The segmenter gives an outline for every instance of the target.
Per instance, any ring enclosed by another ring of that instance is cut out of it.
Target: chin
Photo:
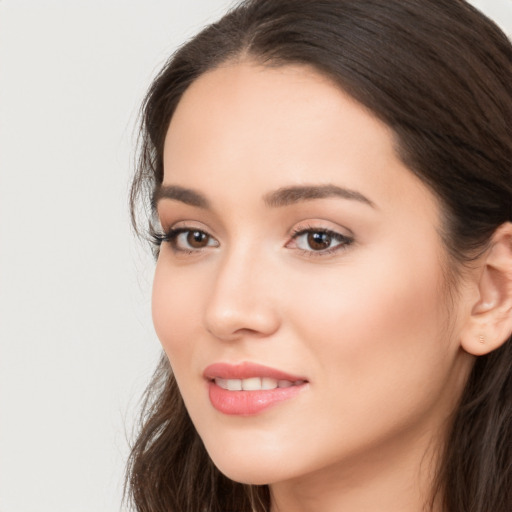
[[[221,473],[230,479],[241,484],[256,485],[265,485],[286,479],[286,475],[278,475],[275,471],[271,471],[268,465],[265,467],[254,467],[254,465],[246,464],[232,464],[234,463],[219,464],[214,460],[212,460]]]
[[[257,485],[264,485],[273,483],[290,478],[290,465],[286,463],[287,457],[279,456],[277,458],[280,462],[276,462],[276,457],[269,454],[266,456],[261,452],[257,455],[248,453],[244,451],[234,453],[226,450],[221,453],[221,447],[219,446],[208,454],[219,471],[231,480],[244,484]]]

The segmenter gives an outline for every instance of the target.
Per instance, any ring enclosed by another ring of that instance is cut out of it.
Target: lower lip
[[[277,388],[270,390],[248,391],[230,391],[220,387],[213,381],[209,381],[209,398],[214,408],[223,414],[230,415],[248,416],[257,414],[271,407],[294,397],[304,389],[305,384],[296,385],[285,388]]]

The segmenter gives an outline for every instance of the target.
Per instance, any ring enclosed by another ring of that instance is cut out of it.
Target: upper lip
[[[204,379],[212,380],[216,378],[227,379],[240,379],[240,380],[257,377],[268,378],[272,378],[278,380],[287,380],[292,382],[308,380],[303,377],[290,374],[277,369],[254,363],[246,362],[237,364],[224,363],[220,362],[212,364],[205,368],[203,375]]]

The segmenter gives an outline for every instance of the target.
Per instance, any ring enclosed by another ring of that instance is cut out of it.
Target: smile
[[[207,381],[209,398],[212,405],[216,410],[226,415],[243,416],[250,416],[258,414],[271,407],[293,398],[307,387],[308,382],[305,378],[294,376],[276,369],[248,362],[235,365],[224,363],[216,363],[207,367],[202,375]]]

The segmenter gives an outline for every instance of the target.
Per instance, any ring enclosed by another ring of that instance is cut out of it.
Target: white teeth
[[[227,389],[230,391],[237,391],[242,390],[242,381],[238,379],[228,379],[227,382]]]
[[[242,379],[227,379],[215,378],[215,383],[222,388],[231,391],[236,391],[245,390],[249,391],[266,390],[270,390],[278,388],[286,388],[295,385],[299,385],[303,383],[303,381],[292,382],[287,380],[278,380],[271,378],[263,377],[265,378],[255,377],[254,378]]]
[[[227,390],[228,389],[227,384],[227,380],[225,379],[217,378],[213,380],[215,381],[214,382],[220,387]]]
[[[215,383],[220,387],[227,390],[234,391],[241,390],[242,388],[241,380],[235,379],[227,379],[215,378]]]
[[[243,390],[249,390],[247,391],[257,390],[261,390],[262,388],[261,379],[257,377],[253,378],[243,379],[241,382],[241,386]]]
[[[278,387],[278,383],[276,379],[270,378],[262,378],[261,389],[265,390],[269,390],[274,389]]]

